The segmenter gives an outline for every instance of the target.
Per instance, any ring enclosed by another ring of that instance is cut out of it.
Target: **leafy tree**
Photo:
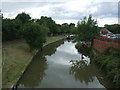
[[[24,24],[30,21],[31,17],[30,18],[29,14],[27,14],[23,12],[19,14],[18,14],[15,19],[19,21],[20,24]]]
[[[79,21],[77,25],[77,34],[78,38],[77,39],[81,41],[89,42],[90,41],[97,35],[98,35],[98,31],[97,20],[96,22],[93,18],[92,20],[92,16],[90,14],[88,20],[85,16],[83,19],[84,20]]]
[[[21,33],[22,30],[21,29],[23,28],[24,24],[29,23],[31,20],[31,16],[30,18],[29,14],[27,14],[23,12],[19,14],[15,17],[14,25],[18,32],[18,36],[21,37],[22,37],[21,35],[22,31]]]
[[[70,33],[70,31],[69,24],[67,23],[63,23],[61,27],[62,34],[63,33]]]
[[[47,28],[44,27],[39,25],[40,24],[32,23],[34,22],[30,23],[29,23],[24,26],[23,31],[24,32],[23,35],[24,38],[30,47],[30,50],[38,48],[42,48],[43,47],[43,43],[47,42],[46,41],[46,34]]]
[[[76,28],[74,23],[70,23],[69,25],[70,31],[70,33],[75,34],[76,32]]]
[[[48,32],[50,35],[55,34],[57,34],[58,30],[57,25],[55,22],[56,21],[53,21],[51,17],[45,17],[47,16],[43,17],[45,16],[41,16],[41,19],[37,19],[36,23],[37,21],[37,23],[46,27],[49,28],[49,32]]]
[[[5,18],[7,19],[2,19],[2,34],[3,36],[2,37],[3,41],[10,40],[12,40],[18,38],[17,33],[17,31],[15,27],[14,19],[9,19]]]
[[[57,24],[57,29],[58,27],[57,32],[58,34],[62,34],[61,27],[61,25],[59,24]]]
[[[21,32],[22,34],[21,29],[24,25],[25,24],[29,22],[31,18],[29,15],[30,14],[23,13],[21,13],[17,15],[15,19],[9,19],[5,18],[7,19],[2,18],[2,27],[3,39],[2,37],[3,41],[9,40],[13,40],[19,38],[21,38]]]

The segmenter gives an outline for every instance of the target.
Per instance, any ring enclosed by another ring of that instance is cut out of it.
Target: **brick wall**
[[[92,44],[93,47],[99,51],[102,52],[109,47],[111,47],[115,48],[120,49],[120,39],[115,39],[105,38],[95,37],[97,38],[93,39]]]

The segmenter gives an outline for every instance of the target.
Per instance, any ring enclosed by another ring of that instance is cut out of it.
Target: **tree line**
[[[2,27],[3,41],[13,40],[18,38],[22,38],[21,37],[23,30],[23,28],[25,28],[29,22],[30,25],[30,23],[34,24],[32,23],[40,25],[41,27],[45,27],[46,29],[42,31],[48,32],[47,33],[47,35],[50,36],[62,34],[67,33],[71,33],[73,28],[75,27],[75,24],[73,23],[68,24],[66,23],[61,24],[63,25],[57,24],[56,23],[51,17],[43,16],[42,15],[40,19],[30,19],[32,18],[28,15],[30,14],[27,14],[23,12],[23,13],[18,14],[14,19],[2,18]]]
[[[6,18],[2,18],[2,36],[3,34],[2,38],[3,42],[6,41],[17,39],[21,39],[21,38],[25,39],[28,44],[32,50],[32,48],[41,48],[46,41],[46,36],[53,36],[57,35],[68,34],[74,32],[75,24],[73,23],[67,24],[69,23],[63,23],[62,25],[58,24],[56,24],[56,22],[50,17],[45,16],[41,16],[40,19],[33,19],[29,16],[30,15],[23,12],[19,14],[13,19]]]
[[[30,48],[41,48],[46,41],[46,36],[52,36],[66,34],[75,34],[77,38],[75,38],[79,41],[90,42],[95,36],[99,35],[99,33],[100,27],[98,27],[97,20],[93,19],[91,14],[90,16],[89,14],[89,18],[85,17],[79,21],[78,22],[76,27],[74,23],[67,24],[69,23],[64,23],[60,25],[61,24],[56,24],[56,23],[51,17],[43,16],[42,16],[38,19],[32,19],[29,14],[24,13],[26,12],[21,12],[23,13],[19,13],[14,19],[4,18],[2,18],[2,40],[5,41],[17,39],[21,39],[21,38],[25,39],[28,44],[29,44]],[[105,27],[109,29],[111,32],[116,33],[120,33],[119,30],[120,25],[115,24],[113,25],[105,25]]]

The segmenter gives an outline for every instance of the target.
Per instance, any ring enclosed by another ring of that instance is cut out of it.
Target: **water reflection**
[[[94,78],[93,79],[94,75],[93,73],[92,73],[90,69],[91,69],[90,63],[89,65],[88,62],[85,60],[78,60],[80,61],[76,60],[71,60],[70,63],[71,61],[72,65],[70,69],[70,74],[71,74],[76,78],[74,79],[81,81],[79,82],[88,84],[89,82],[93,82]]]
[[[50,45],[45,47],[44,49],[43,47],[43,51],[39,51],[33,59],[32,62],[26,71],[23,75],[19,82],[20,82],[19,87],[32,87],[33,88],[39,86],[39,85],[42,81],[44,78],[46,74],[45,75],[45,71],[48,67],[48,65],[47,60],[45,56],[48,55],[49,56],[53,54],[54,53],[55,53],[57,47],[64,43],[64,42],[62,39],[61,41],[51,44]],[[26,79],[21,79],[24,78]]]
[[[87,45],[83,44],[82,44],[79,42],[77,42],[75,46],[75,47],[78,51],[80,53],[85,54],[83,55],[91,57],[91,53],[92,47],[88,47]]]
[[[80,81],[84,81],[82,80],[85,79],[80,77],[82,76],[83,74],[83,77],[85,77],[84,74],[85,76],[85,72],[87,76],[88,75],[88,77],[86,77],[85,81],[85,82],[88,81],[89,82],[93,80],[93,78],[94,77],[97,77],[98,81],[99,79],[99,83],[100,83],[106,87],[107,88],[113,87],[113,85],[109,82],[111,81],[109,80],[108,80],[105,74],[98,68],[100,67],[97,67],[94,63],[93,61],[92,63],[92,59],[90,63],[90,57],[91,59],[95,56],[94,55],[92,51],[92,47],[88,47],[87,45],[83,44],[82,44],[79,42],[77,42],[75,46],[75,47],[79,53],[83,53],[81,55],[81,61],[76,61],[76,63],[71,65],[74,65],[71,67],[71,71],[72,73],[76,73],[76,75],[73,75],[79,79]],[[80,71],[82,73],[81,76],[79,76]],[[89,62],[89,65],[86,63]],[[74,63],[73,61],[72,63]],[[93,77],[91,76],[93,75]],[[107,81],[108,81],[109,81],[108,83]],[[77,67],[79,68],[76,68]],[[73,70],[74,69],[76,70]],[[86,80],[87,79],[89,80]]]
[[[21,79],[21,83],[20,84],[21,86],[30,87],[34,88],[35,87],[39,85],[39,84],[43,79],[45,75],[45,71],[47,68],[47,62],[45,57],[40,58],[36,57],[32,60],[34,60],[24,74],[22,78],[27,78],[25,79]]]
[[[103,84],[103,80],[101,80],[101,77],[103,77],[99,70],[97,71],[96,72],[97,68],[90,62],[90,57],[83,54],[81,54],[75,47],[76,43],[71,41],[60,41],[55,43],[54,43],[44,48],[43,47],[43,51],[38,52],[36,56],[34,57],[32,62],[25,74],[23,76],[19,83],[19,87],[22,88],[22,87],[26,88],[27,87],[52,88],[104,88]],[[106,82],[105,80],[104,82]]]
[[[56,52],[57,47],[58,47],[62,44],[64,44],[64,40],[60,40],[62,41],[58,41],[55,43],[47,45],[49,46],[44,47],[42,53],[43,51],[42,55],[43,53],[43,56],[47,56],[45,55],[50,56]],[[41,51],[40,51],[37,53],[39,57],[39,54],[41,54]]]

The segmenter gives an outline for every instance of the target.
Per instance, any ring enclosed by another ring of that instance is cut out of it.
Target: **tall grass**
[[[111,80],[115,85],[115,87],[120,88],[120,50],[118,50],[113,48],[109,48],[102,53],[97,54],[94,58],[93,60],[94,60],[96,64],[98,64],[100,68],[104,71],[109,79],[111,79]]]

